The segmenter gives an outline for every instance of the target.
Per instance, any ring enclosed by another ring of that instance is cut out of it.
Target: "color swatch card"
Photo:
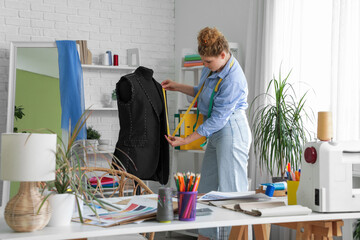
[[[96,226],[107,227],[118,225],[125,224],[132,222],[141,221],[153,218],[156,216],[157,206],[157,201],[152,199],[141,197],[134,196],[123,210],[117,211],[103,211],[98,214],[88,214],[83,216],[85,224],[96,225]],[[80,220],[77,216],[77,218],[73,218],[73,221],[80,222]]]

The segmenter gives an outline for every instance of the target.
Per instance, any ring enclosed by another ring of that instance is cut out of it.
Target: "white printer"
[[[317,212],[345,212],[360,211],[360,170],[357,176],[354,173],[359,166],[360,162],[360,142],[356,141],[342,142],[318,141],[316,142],[310,142],[306,143],[301,162],[301,174],[299,186],[297,193],[297,203],[304,206],[308,207]]]

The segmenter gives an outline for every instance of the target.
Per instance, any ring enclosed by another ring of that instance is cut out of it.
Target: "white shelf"
[[[118,111],[118,108],[114,108],[110,107],[107,108],[103,107],[85,107],[85,109],[89,109],[91,111]]]
[[[194,66],[192,67],[182,67],[181,69],[185,71],[189,71],[200,70],[205,66]]]
[[[88,151],[87,153],[88,155],[103,154],[111,154],[115,151],[113,150],[100,151],[96,150],[97,151]]]
[[[99,69],[116,70],[134,70],[138,67],[126,66],[128,65],[115,66],[99,65],[91,65],[83,64],[81,65],[83,69]]]
[[[187,111],[188,107],[184,107],[186,108],[178,108],[178,111],[183,111],[181,112],[186,111]],[[197,110],[196,106],[194,109],[194,107],[189,110],[191,111],[197,111]]]
[[[205,150],[181,150],[175,149],[175,151],[180,152],[197,153],[205,153]]]

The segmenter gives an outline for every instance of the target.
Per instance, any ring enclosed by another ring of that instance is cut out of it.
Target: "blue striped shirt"
[[[198,98],[198,111],[206,117],[208,113],[210,99],[213,91],[219,79],[223,79],[219,86],[218,91],[214,96],[213,106],[210,118],[206,119],[203,124],[198,127],[197,132],[201,135],[207,137],[220,130],[225,126],[233,112],[239,109],[247,109],[248,105],[247,100],[248,90],[246,78],[240,65],[236,59],[232,55],[231,57],[221,72],[214,72],[211,76],[207,77],[210,73],[210,69],[206,67],[203,68],[200,79],[199,85],[194,87],[195,96],[205,81],[203,89]],[[230,64],[233,58],[234,60],[234,64],[230,69]]]

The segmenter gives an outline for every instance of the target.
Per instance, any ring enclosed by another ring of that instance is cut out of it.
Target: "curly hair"
[[[216,56],[220,55],[222,51],[230,52],[229,51],[229,46],[228,42],[222,33],[215,28],[216,27],[212,28],[206,27],[200,31],[197,38],[198,42],[198,53],[202,56]]]

